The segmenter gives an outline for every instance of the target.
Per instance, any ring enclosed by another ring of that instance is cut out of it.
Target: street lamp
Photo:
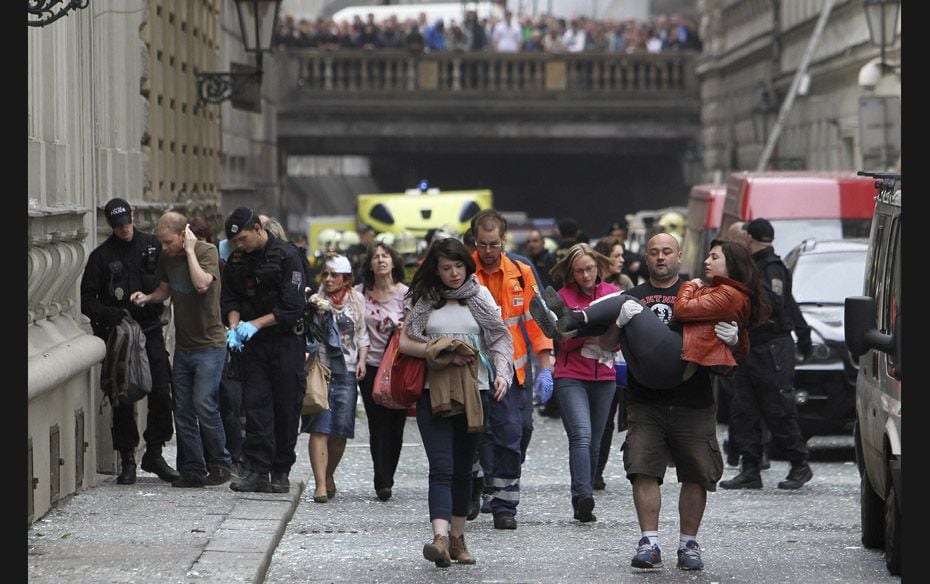
[[[778,107],[775,98],[767,86],[763,85],[759,91],[758,101],[754,106],[752,110],[752,119],[754,134],[757,143],[765,143],[768,137],[768,120],[771,114],[777,111]]]
[[[885,69],[891,66],[885,63],[885,46],[894,46],[901,0],[863,0],[870,37],[872,44],[881,48],[881,68]]]
[[[281,0],[235,0],[244,48],[246,52],[255,54],[256,67],[243,67],[244,71],[196,73],[196,79],[199,108],[208,103],[217,104],[231,98],[249,84],[260,84],[262,79],[262,52],[271,51]]]
[[[27,26],[41,27],[49,24],[68,14],[72,10],[83,9],[89,5],[89,0],[27,0]]]

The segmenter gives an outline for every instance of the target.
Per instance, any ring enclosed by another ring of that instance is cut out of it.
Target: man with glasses
[[[511,388],[500,402],[481,396],[489,402],[484,404],[493,445],[493,461],[490,469],[486,468],[485,484],[490,486],[490,505],[494,518],[494,527],[498,529],[517,529],[515,516],[519,501],[521,468],[524,452],[532,431],[532,397],[526,386],[527,347],[520,324],[523,323],[529,341],[542,366],[536,383],[551,383],[552,341],[544,335],[530,313],[530,300],[540,292],[531,266],[511,259],[504,253],[507,228],[506,218],[492,209],[485,209],[472,218],[471,229],[476,248],[474,255],[479,281],[488,288],[501,310],[501,315],[511,334],[514,346],[514,365],[516,374]]]
[[[296,247],[263,229],[259,216],[247,207],[239,207],[230,215],[225,224],[226,236],[234,249],[223,268],[221,301],[222,315],[228,326],[226,340],[229,349],[241,351],[240,372],[242,379],[242,410],[246,419],[246,434],[242,449],[242,457],[249,474],[229,484],[234,491],[286,493],[289,489],[289,472],[295,461],[301,406],[306,383],[303,317],[306,302],[304,266]]]

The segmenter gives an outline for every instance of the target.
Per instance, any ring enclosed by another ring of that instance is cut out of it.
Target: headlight
[[[810,365],[821,365],[827,363],[838,362],[842,362],[841,355],[831,345],[827,344],[824,340],[816,331],[811,331],[812,349],[811,356],[805,360],[797,349],[795,355],[796,363]]]

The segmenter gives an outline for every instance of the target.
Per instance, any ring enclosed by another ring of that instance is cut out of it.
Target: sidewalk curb
[[[222,521],[189,571],[188,576],[195,577],[201,582],[212,582],[223,583],[230,582],[230,568],[236,573],[254,574],[249,582],[261,584],[264,580],[276,548],[297,508],[306,485],[304,481],[292,482],[290,491],[286,494],[243,493],[238,495],[233,506]]]

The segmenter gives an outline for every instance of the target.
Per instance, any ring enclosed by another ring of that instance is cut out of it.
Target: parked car
[[[901,233],[902,225],[900,175],[895,173],[869,173],[880,187],[875,206],[867,257],[867,269],[861,294],[847,298],[845,304],[846,341],[859,366],[856,387],[855,453],[861,478],[860,493],[862,544],[869,548],[883,548],[886,565],[891,574],[901,575],[902,459],[902,375]]]
[[[855,394],[858,365],[850,354],[845,341],[844,320],[844,301],[847,296],[858,294],[861,289],[865,271],[868,244],[866,239],[817,240],[809,239],[794,247],[785,257],[785,263],[792,275],[793,295],[811,329],[812,355],[806,360],[798,353],[795,369],[795,393],[799,424],[804,437],[845,433],[852,433],[855,417]]]

